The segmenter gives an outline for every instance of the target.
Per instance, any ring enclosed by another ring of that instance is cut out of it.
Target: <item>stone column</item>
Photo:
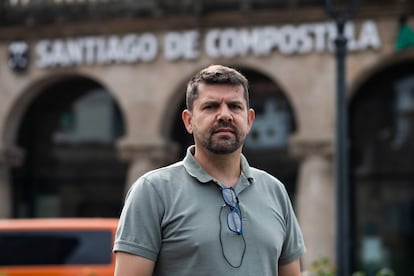
[[[10,176],[10,171],[11,167],[19,165],[22,161],[23,153],[17,149],[13,150],[0,149],[0,218],[10,218],[12,215],[12,199],[13,201],[12,194],[12,184]]]
[[[302,260],[303,270],[309,270],[312,263],[322,257],[327,257],[332,264],[335,262],[335,199],[333,173],[334,166],[332,161],[333,143],[333,139],[328,136],[303,136],[292,137],[290,143],[290,149],[293,155],[300,160],[300,165],[298,174],[298,178],[296,200],[296,210],[306,243],[307,251]]]
[[[127,177],[126,190],[137,180],[137,178],[149,171],[166,165],[178,160],[178,144],[164,142],[152,143],[131,143],[127,141],[121,141],[118,145],[121,158],[130,163]]]

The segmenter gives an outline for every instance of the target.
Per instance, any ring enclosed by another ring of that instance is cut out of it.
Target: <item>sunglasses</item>
[[[239,202],[237,195],[235,191],[232,187],[228,187],[230,188],[223,188],[221,189],[222,193],[222,196],[225,203],[230,209],[229,213],[227,215],[227,223],[229,230],[239,235],[242,235],[242,223],[241,214],[240,210],[238,206]]]

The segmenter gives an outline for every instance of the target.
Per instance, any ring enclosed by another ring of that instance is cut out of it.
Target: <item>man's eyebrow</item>
[[[218,103],[221,101],[214,99],[207,99],[203,101],[202,104],[209,104]]]
[[[220,104],[219,101],[215,100],[207,100],[203,102],[199,105],[202,107],[212,105],[218,105]]]
[[[239,100],[232,100],[225,103],[228,105],[233,105],[244,106],[245,104],[243,101]]]
[[[228,103],[237,104],[241,104],[245,103],[241,100],[231,100],[229,101],[228,102]]]

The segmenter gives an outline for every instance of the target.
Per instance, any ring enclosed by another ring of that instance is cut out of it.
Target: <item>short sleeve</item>
[[[286,210],[285,218],[286,224],[286,234],[280,258],[279,259],[279,264],[283,265],[291,262],[301,257],[305,253],[306,249],[304,242],[303,236],[298,222],[296,217],[290,200],[286,192],[285,194]]]
[[[114,252],[121,251],[147,258],[154,261],[156,260],[161,246],[161,222],[163,214],[163,206],[158,193],[152,184],[144,178],[140,178],[131,188],[127,194],[125,202],[120,218],[113,249]]]

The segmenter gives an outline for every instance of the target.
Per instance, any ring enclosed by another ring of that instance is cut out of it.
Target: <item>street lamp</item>
[[[336,102],[336,142],[335,140],[336,174],[336,255],[337,276],[350,276],[350,246],[351,242],[350,235],[350,212],[349,204],[350,198],[348,178],[348,137],[346,87],[346,70],[345,61],[347,50],[347,39],[345,35],[345,26],[347,21],[354,12],[356,8],[358,0],[335,1],[333,0],[325,0],[326,10],[335,22],[337,30],[337,35],[335,39],[336,68],[337,70],[336,83],[337,87]]]

